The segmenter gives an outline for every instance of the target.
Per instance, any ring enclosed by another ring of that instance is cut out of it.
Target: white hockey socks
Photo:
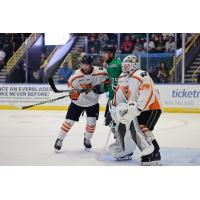
[[[65,137],[75,122],[75,121],[67,119],[66,119],[64,123],[63,123],[61,127],[58,135],[58,139],[63,140],[64,140]]]
[[[96,118],[94,117],[87,117],[87,124],[85,130],[84,137],[88,140],[90,140],[92,137],[94,133],[96,126]]]

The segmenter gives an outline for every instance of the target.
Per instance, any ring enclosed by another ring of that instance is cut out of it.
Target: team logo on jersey
[[[139,88],[139,90],[150,90],[150,86],[151,88],[150,84],[142,84]]]
[[[92,84],[91,83],[87,84],[81,84],[80,82],[80,87],[83,89],[87,90],[91,88],[92,88]]]
[[[129,86],[121,86],[121,89],[124,95],[124,96],[126,99],[128,101],[130,97],[131,93],[130,89],[129,91]]]

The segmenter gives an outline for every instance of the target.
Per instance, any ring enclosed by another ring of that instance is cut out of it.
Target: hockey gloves
[[[72,90],[70,93],[70,99],[73,100],[78,100],[80,93],[76,90]]]

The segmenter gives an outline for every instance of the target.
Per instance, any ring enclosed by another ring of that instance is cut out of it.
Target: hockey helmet
[[[110,44],[106,44],[108,45],[104,45],[102,48],[102,52],[106,52],[115,53],[116,52],[116,48],[112,45]]]
[[[94,60],[92,56],[88,55],[84,55],[81,60],[81,64],[91,64],[93,61]]]

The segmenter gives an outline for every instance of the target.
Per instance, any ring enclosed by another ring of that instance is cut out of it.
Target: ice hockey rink
[[[98,120],[95,134],[92,140],[93,147],[91,151],[89,152],[84,151],[83,142],[83,136],[86,120],[84,116],[73,127],[64,141],[62,152],[55,153],[53,148],[60,126],[65,118],[65,111],[40,111],[18,110],[1,110],[0,113],[1,128],[0,133],[0,165],[3,166],[7,165],[12,166],[40,166],[42,165],[47,166],[51,165],[56,166],[66,165],[67,166],[118,166],[125,165],[135,166],[140,165],[139,159],[140,153],[138,149],[134,154],[133,160],[129,161],[115,161],[108,152],[103,151],[109,132],[109,128],[103,125],[103,113],[100,113],[100,119]],[[200,114],[185,114],[163,113],[154,131],[154,133],[161,147],[162,163],[165,166],[183,166],[200,165],[200,134],[199,130]],[[108,144],[113,143],[113,136],[111,136]]]

